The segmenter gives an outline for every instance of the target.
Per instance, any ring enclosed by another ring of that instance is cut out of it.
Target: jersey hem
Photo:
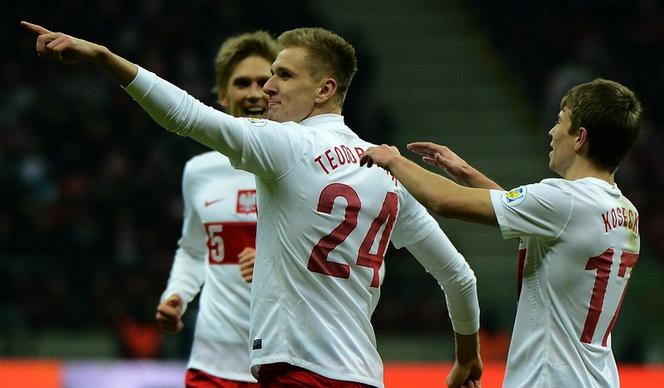
[[[384,388],[383,382],[379,380],[368,378],[364,376],[353,374],[336,372],[325,369],[315,364],[285,355],[273,355],[275,356],[257,358],[252,360],[252,373],[255,377],[259,371],[260,365],[270,364],[284,362],[292,365],[303,368],[328,378],[343,381],[360,383],[379,388]]]
[[[207,365],[190,360],[187,366],[187,369],[195,369],[200,370],[211,375],[225,379],[244,382],[255,383],[258,381],[251,375],[248,370],[247,373],[243,373],[228,371],[224,371],[213,368]]]

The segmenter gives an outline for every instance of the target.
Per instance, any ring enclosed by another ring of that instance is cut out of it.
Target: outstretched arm
[[[470,165],[463,159],[446,146],[436,144],[429,142],[416,142],[406,145],[409,150],[422,156],[423,161],[433,166],[440,168],[444,171],[460,184],[469,187],[502,190],[502,187]]]
[[[59,32],[53,32],[39,25],[23,21],[20,23],[25,29],[37,34],[36,49],[38,56],[54,60],[66,64],[72,64],[80,62],[88,62],[97,66],[103,70],[123,86],[128,85],[135,77],[138,70],[137,66],[116,54],[112,53],[109,49],[103,46]]]
[[[239,162],[245,136],[250,124],[244,120],[232,116],[205,105],[171,83],[113,53],[106,47],[61,33],[54,33],[41,26],[26,22],[22,22],[23,27],[37,35],[36,50],[39,56],[67,64],[82,62],[89,62],[107,73],[123,86],[126,92],[160,125],[169,131],[191,138],[227,156],[234,162]],[[268,174],[272,172],[257,168],[251,172]]]
[[[415,163],[403,157],[392,147],[385,145],[377,147],[371,147],[364,152],[359,164],[370,167],[375,164],[385,169],[398,179],[409,192],[422,204],[441,216],[456,218],[466,221],[497,226],[497,221],[488,189],[470,188],[462,186],[442,176],[426,170]]]

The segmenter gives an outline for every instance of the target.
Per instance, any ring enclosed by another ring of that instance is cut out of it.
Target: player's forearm
[[[464,187],[445,177],[428,171],[411,161],[400,156],[390,161],[387,168],[418,201],[435,213],[444,217],[456,218],[465,221],[490,225],[497,225],[495,214],[490,197],[489,190],[483,189]]]
[[[464,170],[464,174],[462,182],[465,186],[474,188],[493,189],[503,190],[501,186],[473,167],[469,165],[466,165],[463,170]]]
[[[187,303],[191,301],[198,293],[204,281],[205,275],[205,261],[194,257],[182,248],[179,248],[176,252],[174,260],[169,277],[167,287],[162,295],[161,300],[163,301],[176,291],[181,296],[183,303],[183,312],[186,307]]]
[[[476,332],[479,328],[479,307],[476,284],[476,278],[473,271],[463,257],[456,249],[441,229],[436,228],[426,237],[417,243],[406,247],[427,271],[435,278],[444,293],[448,311],[455,332],[468,335]]]
[[[454,192],[459,185],[451,180],[426,170],[415,163],[403,157],[395,157],[389,164],[387,168],[416,199],[426,207],[438,214],[445,215],[449,209],[445,205],[440,199],[441,196],[448,196],[450,192]]]
[[[136,77],[138,70],[137,65],[110,51],[107,47],[99,45],[95,45],[94,55],[88,60],[93,64],[100,68],[108,74],[123,87],[128,85]]]

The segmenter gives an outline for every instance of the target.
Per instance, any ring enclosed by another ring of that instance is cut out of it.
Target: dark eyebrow
[[[285,72],[290,74],[291,75],[295,75],[295,72],[288,68],[281,66],[277,66],[272,72],[273,74],[281,72]]]

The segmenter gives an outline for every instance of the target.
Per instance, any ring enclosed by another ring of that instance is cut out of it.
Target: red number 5
[[[334,183],[325,187],[320,195],[317,210],[330,215],[336,198],[343,197],[347,203],[343,222],[321,239],[313,248],[309,259],[307,268],[311,271],[331,276],[347,279],[350,275],[350,265],[327,261],[328,254],[346,239],[357,226],[357,221],[361,206],[361,201],[358,195],[352,187],[339,183]],[[379,269],[382,263],[390,234],[396,219],[398,204],[398,196],[392,192],[387,192],[380,213],[373,221],[369,230],[358,250],[357,265],[373,268],[373,275],[371,287],[378,287],[380,283],[379,274]],[[369,252],[373,245],[378,231],[385,223],[385,226],[375,255]]]

